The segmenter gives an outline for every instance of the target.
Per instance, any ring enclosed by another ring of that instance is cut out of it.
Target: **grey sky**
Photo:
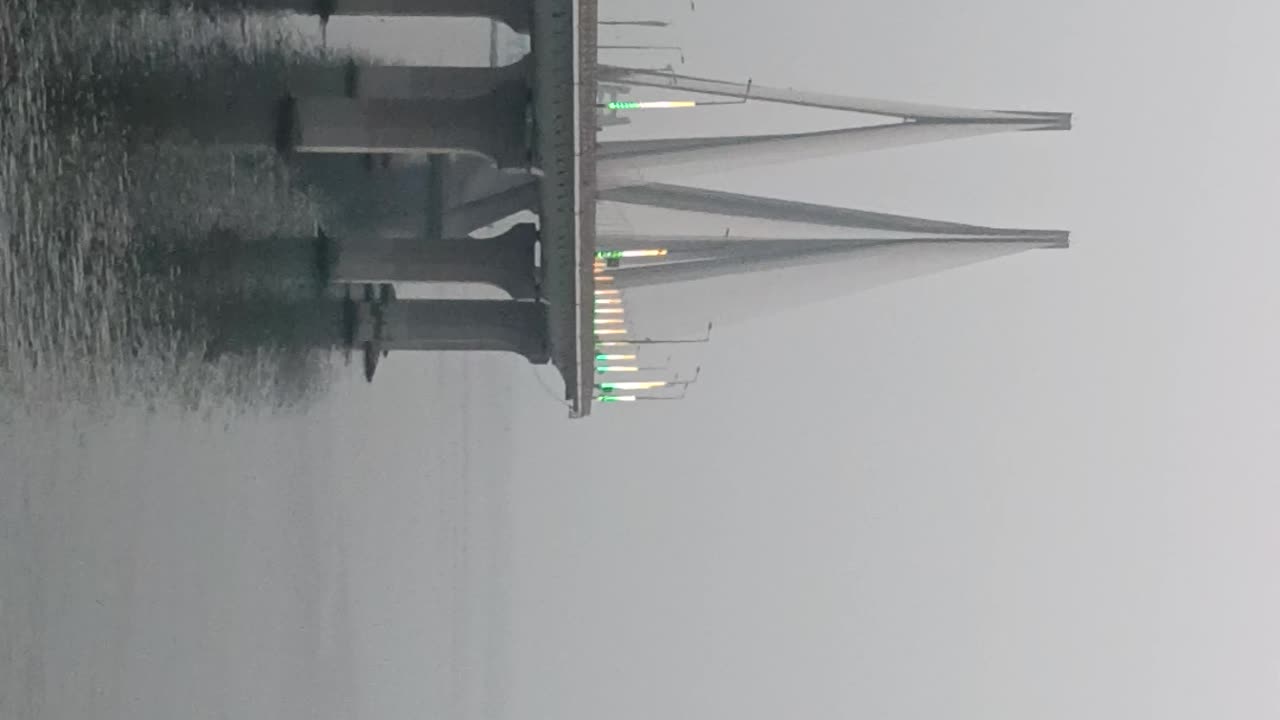
[[[1271,31],[1280,13],[1272,3],[948,2],[792,3],[700,1],[695,15],[673,11],[694,74],[918,101],[1078,113],[1074,132],[993,137],[703,179],[705,186],[975,223],[1073,229],[1073,249],[1031,253],[723,329],[703,357],[706,378],[684,404],[603,409],[589,422],[572,424],[532,381],[513,384],[521,400],[515,426],[510,707],[516,716],[543,718],[869,717],[882,718],[1273,717],[1280,703],[1280,583],[1275,572],[1277,346],[1270,333],[1277,310],[1271,219],[1277,154],[1268,124],[1277,111]],[[681,121],[773,129],[782,114],[726,113]],[[647,3],[640,15],[665,15]]]
[[[1274,572],[1277,379],[1275,247],[1270,238],[1277,149],[1267,124],[1277,111],[1271,31],[1280,13],[1272,3],[950,2],[798,3],[700,1],[693,16],[671,3],[692,73],[863,95],[972,106],[1076,112],[1074,132],[992,137],[703,179],[711,187],[975,223],[1073,229],[1073,249],[1031,253],[723,329],[703,357],[705,378],[685,404],[603,409],[590,422],[570,424],[534,382],[515,382],[520,410],[515,426],[511,681],[507,703],[516,716],[543,718],[869,717],[886,718],[1273,717],[1280,703],[1280,582]],[[791,115],[756,108],[680,120],[697,131],[790,128]],[[613,15],[666,16],[650,3],[632,12],[616,3]]]
[[[370,387],[351,371],[326,400],[296,416],[123,410],[103,427],[6,427],[0,522],[6,583],[0,580],[0,645],[11,651],[0,693],[50,717],[414,717],[442,715],[569,720],[848,718],[904,719],[1273,718],[1280,708],[1277,449],[1276,250],[1269,211],[1276,191],[1274,4],[992,0],[771,3],[760,0],[698,0],[698,8],[634,0],[609,15],[675,18],[691,73],[906,100],[1077,113],[1074,132],[1001,136],[699,179],[710,187],[979,224],[1073,229],[1071,250],[1034,252],[729,326],[695,356],[706,372],[686,403],[600,409],[589,421],[571,423],[535,377],[551,375],[510,358],[391,355]],[[418,62],[484,62],[483,27],[402,21],[333,23],[331,40],[375,38],[380,51]],[[756,106],[666,117],[682,132],[767,131],[834,119]]]
[[[703,356],[705,378],[685,404],[603,409],[589,422],[572,424],[532,381],[513,383],[520,398],[514,467],[510,707],[516,716],[569,718],[846,717],[900,718],[1273,717],[1280,703],[1280,583],[1275,574],[1277,346],[1269,333],[1277,311],[1270,218],[1277,153],[1267,124],[1277,111],[1270,32],[1280,12],[1270,3],[969,2],[784,3],[701,0],[691,16],[672,3],[691,73],[840,92],[974,106],[1076,112],[1074,132],[992,137],[702,179],[710,187],[984,224],[1073,229],[1073,249],[1031,253],[723,329]],[[708,132],[791,127],[791,115],[757,109],[681,118],[682,128]],[[666,14],[646,3],[641,16]]]
[[[885,718],[1274,717],[1280,702],[1280,583],[1275,572],[1276,380],[1273,206],[1277,152],[1267,124],[1277,114],[1271,29],[1280,13],[1272,3],[1029,2],[726,3],[702,0],[681,31],[692,73],[867,95],[980,106],[1076,111],[1073,133],[988,138],[709,179],[714,187],[979,223],[1073,229],[1071,251],[1032,253],[722,330],[705,356],[706,379],[683,405],[625,408],[573,425],[532,386],[518,425],[515,632],[511,705],[526,717],[870,717]]]

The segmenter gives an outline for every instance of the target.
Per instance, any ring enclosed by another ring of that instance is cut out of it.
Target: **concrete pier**
[[[546,305],[540,303],[505,300],[394,300],[387,302],[324,297],[270,302],[241,301],[220,304],[208,354],[255,352],[271,347],[358,349],[375,358],[392,351],[485,351],[518,353],[537,365],[548,362]]]
[[[450,207],[444,218],[444,233],[451,235],[465,235],[477,229],[500,221],[517,213],[528,210],[536,210],[539,206],[540,199],[538,183],[531,181],[512,185],[503,191],[466,203]]]
[[[540,268],[535,264],[538,233],[533,224],[518,224],[500,236],[488,238],[424,239],[420,237],[330,236],[324,233],[301,237],[273,237],[251,242],[224,242],[220,248],[205,250],[181,265],[194,278],[189,284],[195,290],[232,295],[286,290],[315,297],[334,284],[386,284],[404,282],[441,283],[477,283],[495,286],[516,300],[533,300],[539,298]],[[156,263],[171,263],[171,256],[164,255]]]
[[[473,98],[497,93],[528,96],[530,89],[532,63],[527,56],[516,63],[499,67],[366,66],[353,62],[338,66],[317,65],[297,68],[291,71],[287,81],[290,92],[294,97],[342,97],[408,99],[416,98],[457,99]]]
[[[493,19],[504,23],[517,32],[529,33],[531,24],[532,0],[238,0],[238,5],[246,9],[253,10],[312,14],[325,18],[337,15],[376,16],[477,17]]]
[[[308,189],[321,207],[322,225],[336,235],[365,237],[375,235],[427,237],[425,219],[429,213],[438,213],[438,206],[432,207],[427,159],[446,158],[438,155],[413,158],[389,155],[372,157],[350,154],[337,155],[307,154],[293,158],[299,185]],[[385,167],[378,161],[383,157],[392,161]],[[490,164],[485,159],[476,158],[477,163]]]
[[[396,300],[384,305],[366,302],[348,302],[344,311],[346,337],[342,338],[349,347],[361,347],[376,354],[397,351],[480,351],[512,352],[523,356],[535,365],[549,362],[546,306],[540,303],[505,300]]]
[[[460,153],[486,158],[500,168],[529,169],[532,156],[527,92],[495,92],[471,98],[443,99],[418,98],[264,97],[260,95],[220,98],[215,102],[194,103],[182,98],[158,99],[151,104],[152,125],[137,140],[153,142],[166,138],[231,148],[275,147],[285,152],[382,155],[399,153],[416,155]]]
[[[534,265],[538,231],[532,224],[520,224],[500,236],[482,239],[468,238],[426,241],[416,238],[372,238],[322,240],[319,249],[323,263],[328,264],[330,281],[341,283],[453,282],[488,284],[499,288],[515,299],[535,299],[538,295],[538,268]]]
[[[504,168],[526,168],[531,164],[527,96],[499,92],[473,98],[446,100],[422,98],[410,99],[321,97],[301,97],[287,103],[279,127],[285,131],[277,140],[283,149],[301,153],[346,153],[369,154],[402,153],[467,153],[485,156]]]
[[[386,166],[357,155],[306,154],[296,158],[303,182],[318,191],[324,205],[325,227],[341,235],[397,237],[419,236],[429,240],[444,237],[460,238],[517,213],[538,209],[537,185],[531,175],[497,170],[488,159],[477,156],[384,156],[392,161]]]

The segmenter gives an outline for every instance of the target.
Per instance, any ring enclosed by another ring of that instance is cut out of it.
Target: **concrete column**
[[[178,97],[169,102],[158,100],[152,105],[153,126],[136,139],[152,143],[164,137],[232,148],[269,147],[301,153],[373,154],[431,154],[464,153],[484,157],[504,168],[524,169],[531,165],[528,97],[525,93],[501,92],[461,100],[320,97],[300,98],[229,97],[214,103],[193,103]]]
[[[236,4],[248,10],[283,11],[318,15],[324,18],[336,15],[397,16],[485,17],[500,21],[519,33],[528,33],[530,29],[533,0],[236,0]],[[227,5],[226,0],[218,0],[220,4]],[[210,0],[202,0],[207,5]]]
[[[346,240],[332,240],[329,248],[319,250],[328,255],[331,281],[342,283],[449,282],[481,283],[496,286],[516,299],[535,299],[538,295],[538,269],[534,266],[537,230],[532,224],[522,224],[497,237],[481,239],[468,238],[428,241],[415,238],[384,238],[374,237]]]
[[[527,210],[536,210],[539,206],[540,199],[538,182],[531,180],[508,188],[502,191],[449,209],[444,218],[444,233],[451,235],[465,235],[479,228],[495,223],[519,212]]]
[[[453,155],[434,155],[429,158],[426,170],[426,188],[424,202],[424,230],[422,234],[425,240],[443,238],[444,217],[449,205],[449,194],[446,184],[446,178],[453,163]],[[466,237],[465,233],[454,237]]]
[[[302,97],[289,102],[281,125],[288,130],[280,140],[284,148],[301,153],[470,153],[488,157],[504,168],[529,167],[531,160],[527,96],[507,93],[492,93],[481,97],[451,100],[320,97]]]
[[[369,358],[397,350],[434,351],[493,351],[518,353],[537,365],[548,362],[547,317],[545,304],[504,300],[395,300],[387,304],[328,298],[283,302],[259,303],[248,301],[221,305],[215,335],[210,344],[210,354],[249,352],[272,346],[339,348],[361,348]]]
[[[535,266],[535,248],[538,241],[537,229],[531,224],[522,224],[497,237],[424,240],[416,237],[372,237],[337,239],[323,235],[297,238],[274,238],[240,245],[219,255],[217,274],[225,277],[227,286],[251,288],[293,287],[310,288],[317,292],[333,283],[370,284],[419,282],[481,283],[497,287],[515,299],[530,300],[539,296],[539,268]]]
[[[410,99],[414,98],[457,99],[473,98],[491,94],[529,95],[532,62],[527,56],[516,63],[501,67],[362,66],[354,62],[335,66],[312,65],[291,70],[288,80],[289,92],[296,97],[322,97],[326,96],[372,98]]]
[[[320,204],[324,227],[339,235],[358,235],[362,237],[378,234],[427,237],[425,218],[437,209],[433,207],[428,165],[422,162],[407,164],[399,162],[404,156],[385,155],[373,158],[351,154],[338,155],[306,154],[294,158],[298,182],[312,192]],[[382,158],[394,159],[395,163],[385,168],[377,161]],[[488,164],[488,160],[477,158],[477,162]],[[447,156],[432,155],[431,160]]]
[[[397,300],[383,306],[361,302],[349,305],[346,313],[349,346],[372,348],[378,352],[410,350],[419,351],[497,351],[518,353],[537,365],[549,362],[546,306],[541,303],[520,302],[507,300]]]
[[[400,161],[408,156],[379,156],[395,160],[390,166],[366,162],[366,156],[307,154],[295,158],[302,183],[317,190],[323,206],[324,226],[339,235],[400,237],[415,236],[430,239],[444,237],[465,237],[475,230],[525,210],[536,211],[538,200],[536,181],[527,174],[499,171],[488,159],[477,156],[430,155],[408,164]]]

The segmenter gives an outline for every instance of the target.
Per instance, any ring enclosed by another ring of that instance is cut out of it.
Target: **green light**
[[[668,250],[659,248],[657,249],[612,250],[601,250],[595,252],[595,259],[614,260],[626,258],[658,257],[667,256]]]
[[[696,107],[697,103],[690,100],[678,100],[674,101],[612,101],[605,104],[605,107],[610,110],[655,109],[689,108]]]

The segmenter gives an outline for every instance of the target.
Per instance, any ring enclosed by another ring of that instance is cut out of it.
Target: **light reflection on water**
[[[272,149],[233,152],[192,143],[150,101],[160,96],[213,107],[230,91],[272,98],[289,63],[323,60],[279,25],[184,10],[164,11],[164,0],[90,1],[11,0],[0,4],[0,516],[0,718],[344,717],[404,715],[409,708],[445,717],[494,716],[495,694],[479,698],[475,688],[499,688],[500,643],[490,628],[501,624],[502,506],[506,456],[506,359],[438,356],[389,367],[387,382],[367,387],[331,353],[295,345],[262,321],[271,305],[315,292],[306,269],[265,278],[244,272],[243,247],[311,233],[321,207]],[[213,355],[210,343],[246,302],[264,312],[237,315],[261,341],[255,352]]]
[[[242,243],[314,232],[315,208],[284,162],[269,148],[236,152],[188,143],[161,107],[188,106],[196,114],[233,92],[268,99],[283,94],[284,67],[310,56],[274,26],[186,13],[178,19],[152,13],[117,13],[98,23],[56,21],[59,10],[30,2],[26,16],[20,6],[6,46],[23,62],[7,64],[0,189],[6,231],[0,254],[6,297],[0,312],[0,335],[7,395],[42,407],[70,400],[97,402],[122,395],[164,396],[190,405],[214,397],[248,401],[269,398],[284,403],[303,401],[325,374],[327,356],[304,348],[273,348],[249,357],[229,356],[208,363],[204,348],[217,305],[203,300],[215,285],[225,290],[229,279],[212,271],[231,237]],[[271,302],[268,287],[255,289],[255,301]],[[167,262],[179,254],[189,262]]]

